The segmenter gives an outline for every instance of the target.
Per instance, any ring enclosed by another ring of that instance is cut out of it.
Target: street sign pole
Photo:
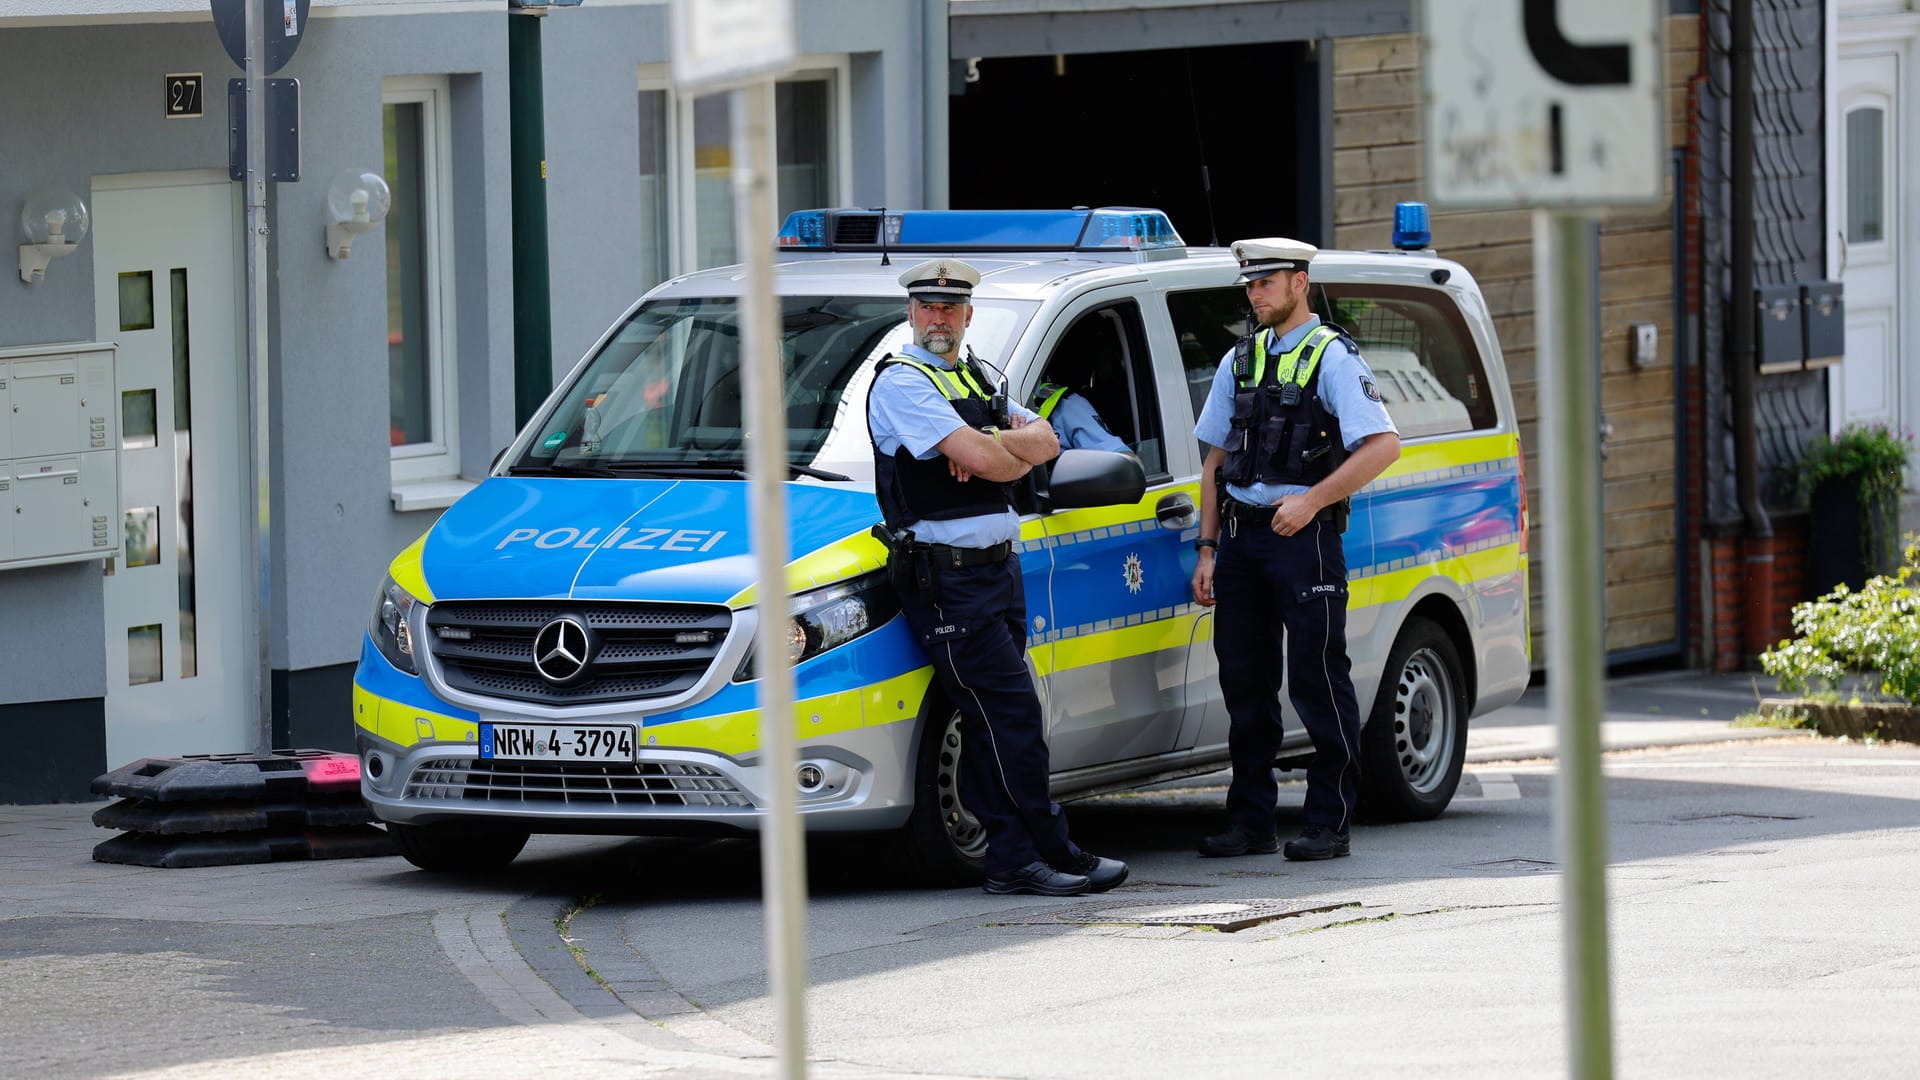
[[[789,656],[788,530],[784,490],[790,477],[780,343],[781,325],[773,278],[773,248],[776,232],[774,78],[795,63],[794,0],[673,0],[670,31],[673,79],[681,95],[732,90],[731,106],[735,234],[744,262],[740,333],[751,510],[750,534],[759,576],[753,595],[758,622],[753,652],[759,714],[759,763],[764,802],[760,819],[763,890],[769,989],[776,1016],[777,1075],[797,1080],[806,1075],[805,989],[807,980],[805,847],[798,811],[793,669]]]
[[[1597,208],[1665,202],[1664,2],[1643,0],[1584,5],[1532,0],[1424,0],[1418,8],[1424,102],[1424,168],[1426,187],[1436,204],[1465,209],[1533,207],[1536,331],[1547,565],[1548,704],[1557,724],[1556,841],[1561,868],[1562,938],[1570,1076],[1597,1080],[1613,1075],[1607,911],[1605,791],[1600,748],[1605,650],[1599,431]]]
[[[255,754],[266,757],[274,749],[271,683],[271,627],[272,623],[270,469],[269,318],[266,271],[268,253],[265,89],[266,39],[265,15],[259,2],[245,4],[247,133],[246,162],[246,227],[248,420],[251,449],[249,471],[255,511],[250,520],[252,579],[255,585],[255,611],[246,635],[251,647],[248,680],[258,722]]]
[[[752,507],[751,537],[759,568],[755,599],[759,620],[754,656],[759,689],[761,761],[768,804],[761,822],[762,869],[770,989],[775,1003],[779,1075],[795,1079],[806,1075],[805,1005],[806,949],[804,838],[797,807],[793,669],[788,657],[788,536],[784,489],[788,477],[787,434],[779,346],[779,309],[773,286],[772,239],[775,235],[774,85],[764,78],[733,92],[732,101],[736,234],[745,256],[745,286],[741,300],[744,385],[749,422],[748,453]]]
[[[1540,425],[1545,437],[1543,496],[1547,525],[1549,711],[1556,717],[1559,767],[1555,792],[1556,841],[1561,866],[1562,946],[1571,1077],[1587,1080],[1612,1076],[1611,1014],[1606,880],[1607,836],[1599,728],[1604,709],[1603,563],[1598,434],[1597,222],[1580,212],[1535,210],[1533,224]]]

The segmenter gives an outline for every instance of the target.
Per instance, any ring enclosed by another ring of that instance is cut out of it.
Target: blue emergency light
[[[1400,202],[1395,205],[1392,245],[1396,250],[1422,250],[1431,247],[1430,216],[1428,206],[1421,202]]]
[[[1163,211],[1148,208],[1108,207],[1095,209],[1049,210],[912,210],[818,209],[790,212],[778,234],[777,245],[781,251],[867,251],[1018,252],[1055,251],[1103,252],[1150,251],[1185,248],[1184,242]]]

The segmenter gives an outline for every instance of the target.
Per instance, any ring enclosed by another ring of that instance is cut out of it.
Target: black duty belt
[[[997,564],[1005,561],[1011,553],[1011,543],[1002,542],[986,548],[957,547],[940,544],[916,544],[912,547],[917,551],[924,550],[931,565],[936,568],[959,568]]]
[[[1270,527],[1278,507],[1274,505],[1254,505],[1229,497],[1222,502],[1223,515],[1236,522],[1255,523]],[[1315,515],[1314,521],[1340,524],[1344,503],[1337,503],[1324,508]]]

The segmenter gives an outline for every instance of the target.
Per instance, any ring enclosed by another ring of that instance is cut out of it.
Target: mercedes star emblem
[[[579,678],[586,669],[591,659],[592,637],[586,625],[574,616],[564,616],[547,623],[534,638],[534,666],[542,677],[556,685],[569,683]]]

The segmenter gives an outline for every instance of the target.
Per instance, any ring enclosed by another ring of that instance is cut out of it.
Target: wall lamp
[[[376,228],[389,213],[392,199],[390,189],[378,173],[348,170],[337,174],[328,189],[327,197],[330,220],[325,227],[326,252],[330,258],[342,260],[350,257],[353,238]]]
[[[21,224],[28,241],[20,246],[19,268],[21,281],[30,284],[41,280],[52,259],[73,252],[86,236],[89,228],[89,215],[84,202],[72,192],[64,189],[43,189],[29,197],[21,213]]]

